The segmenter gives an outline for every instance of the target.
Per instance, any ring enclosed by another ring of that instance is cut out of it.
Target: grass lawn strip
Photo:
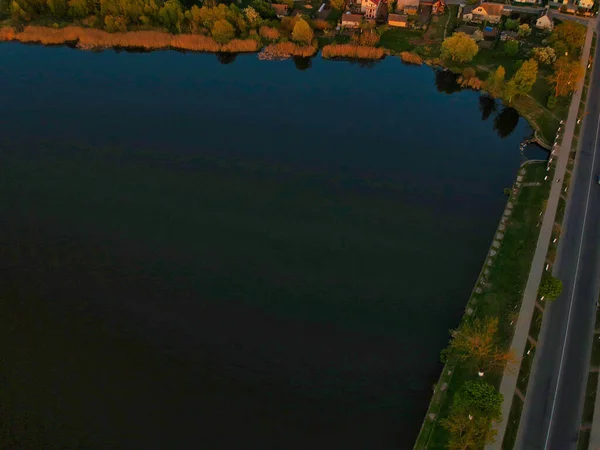
[[[539,221],[549,193],[551,183],[542,181],[547,174],[545,162],[528,162],[518,171],[526,170],[522,180],[523,186],[508,198],[513,207],[512,212],[505,223],[506,229],[497,231],[505,233],[501,245],[496,256],[492,258],[492,265],[487,264],[491,257],[487,258],[467,306],[467,310],[477,317],[496,316],[499,320],[499,334],[506,350],[510,347],[516,316],[527,280],[539,232]],[[463,364],[457,364],[451,354],[435,389],[431,403],[415,445],[414,449],[444,449],[447,442],[447,433],[439,424],[439,420],[448,416],[453,395],[465,381],[478,379],[477,374]],[[503,373],[490,374],[485,375],[486,381],[498,387]]]

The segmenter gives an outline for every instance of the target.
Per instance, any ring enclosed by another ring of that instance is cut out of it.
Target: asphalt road
[[[564,283],[563,294],[549,306],[545,314],[533,371],[529,384],[519,434],[515,448],[526,450],[564,450],[575,449],[580,425],[587,377],[589,370],[596,306],[600,291],[600,186],[596,182],[596,175],[600,173],[600,64],[595,64],[592,76],[591,88],[577,167],[572,183],[563,237],[560,242],[559,255],[554,274]],[[596,47],[595,61],[600,61],[600,46]]]

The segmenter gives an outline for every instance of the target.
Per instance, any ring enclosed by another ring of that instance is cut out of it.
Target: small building
[[[504,6],[503,4],[489,3],[483,3],[474,8],[472,12],[473,21],[477,21],[481,22],[486,21],[492,23],[496,23],[500,22]]]
[[[286,4],[271,4],[272,7],[275,12],[276,16],[279,18],[281,18],[288,15],[288,5]]]
[[[473,12],[474,6],[472,5],[467,5],[461,8],[461,19],[466,22],[469,22],[473,20]]]
[[[396,9],[398,13],[404,12],[406,15],[406,13],[405,9],[408,7],[413,8],[418,11],[419,0],[397,0]]]
[[[370,19],[375,19],[379,13],[382,4],[382,0],[362,0],[361,6],[361,10],[364,14],[365,18]]]
[[[347,28],[359,28],[360,25],[363,19],[363,15],[359,14],[348,14],[348,13],[342,15],[342,19],[341,23],[342,27]]]
[[[578,3],[578,4],[580,8],[584,8],[588,10],[593,8],[594,4],[594,0],[579,0]]]
[[[406,28],[408,25],[408,16],[406,15],[394,14],[389,14],[388,17],[388,25],[390,26]]]
[[[500,36],[500,40],[503,41],[518,40],[518,33],[514,31],[508,30],[506,30],[501,32]]]
[[[536,21],[536,28],[540,29],[551,30],[553,29],[553,20],[549,17],[547,13],[539,17]]]
[[[565,3],[561,9],[563,13],[564,12],[570,14],[575,14],[577,10],[577,8],[574,4],[570,3],[567,3],[566,5]]]

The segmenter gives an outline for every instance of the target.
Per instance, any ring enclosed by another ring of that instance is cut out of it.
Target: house
[[[567,3],[566,5],[565,3],[561,9],[563,13],[564,12],[570,14],[575,14],[577,10],[577,8],[574,4],[570,3]]]
[[[388,17],[388,25],[391,26],[398,27],[402,27],[404,28],[408,26],[408,16],[406,15],[394,14],[389,14]]]
[[[578,3],[579,7],[587,9],[589,9],[593,8],[594,4],[594,0],[579,0]]]
[[[382,4],[382,0],[362,0],[361,6],[361,10],[364,14],[365,18],[370,19],[368,18],[374,19],[376,18],[380,10]]]
[[[505,41],[516,40],[518,39],[518,33],[514,31],[507,30],[501,32],[500,37],[501,41]]]
[[[272,7],[275,12],[276,16],[279,18],[281,18],[288,15],[288,5],[286,4],[271,4]]]
[[[473,20],[473,9],[476,8],[472,5],[467,5],[463,7],[462,6],[461,15],[462,21],[469,22]]]
[[[547,12],[536,20],[536,28],[540,29],[551,30],[553,29],[553,23],[552,19],[548,16]]]
[[[432,8],[432,14],[443,14],[445,10],[446,4],[445,0],[438,0],[433,3]]]
[[[412,8],[414,8],[415,11],[418,10],[419,1],[417,0],[397,0],[396,9],[397,12],[403,12],[406,14],[405,10],[407,7]]]
[[[483,3],[474,8],[472,12],[473,21],[479,21],[481,22],[486,21],[492,23],[496,23],[500,22],[504,6],[503,4],[489,3]]]
[[[342,21],[341,23],[342,27],[347,28],[358,28],[362,21],[363,17],[363,15],[359,14],[351,14],[347,13],[342,15]]]
[[[411,15],[417,15],[418,13],[418,5],[410,5],[405,7],[404,8],[404,14]]]

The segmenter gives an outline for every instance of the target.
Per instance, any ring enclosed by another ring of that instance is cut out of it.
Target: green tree
[[[49,9],[51,13],[54,17],[61,18],[65,16],[68,10],[68,6],[66,0],[48,0],[47,3]]]
[[[494,97],[498,97],[502,96],[505,80],[505,71],[504,67],[500,65],[493,74],[490,75],[486,81],[484,88]]]
[[[347,0],[330,0],[330,3],[332,7],[338,10],[342,10],[344,8],[346,1]]]
[[[162,25],[166,27],[170,32],[177,33],[181,32],[181,24],[183,20],[184,16],[181,5],[178,0],[167,0],[164,4],[159,11],[159,19]]]
[[[550,95],[547,100],[547,107],[550,111],[551,110],[555,108],[557,104],[557,100],[555,96],[551,95]]]
[[[513,31],[517,31],[519,26],[519,21],[517,20],[511,19],[507,19],[504,25],[505,29],[508,30]]]
[[[300,19],[295,23],[292,33],[292,40],[297,41],[295,42],[310,44],[312,41],[314,34],[308,23],[304,19]]]
[[[211,34],[215,41],[221,44],[225,44],[235,37],[235,30],[233,26],[228,21],[224,19],[220,19],[215,22],[211,30]]]
[[[582,69],[578,60],[572,60],[565,56],[564,56],[557,59],[553,65],[554,71],[547,79],[554,88],[554,97],[565,96],[575,90],[577,82],[583,75]]]
[[[503,48],[505,55],[510,56],[514,56],[518,53],[519,49],[519,42],[517,41],[512,40],[504,43],[504,48]]]
[[[550,276],[545,277],[540,285],[539,291],[539,295],[545,297],[546,299],[553,300],[557,298],[561,294],[563,289],[563,285],[561,281],[557,278]]]
[[[510,102],[514,96],[528,94],[531,90],[537,79],[538,63],[534,59],[526,60],[507,84],[505,88],[505,94]]]
[[[462,32],[457,32],[443,41],[442,46],[442,56],[445,58],[449,58],[454,61],[463,62],[470,62],[478,52],[479,48],[474,39]]]
[[[476,415],[488,418],[494,420],[500,420],[501,416],[501,408],[503,400],[503,396],[490,384],[483,381],[467,381],[456,394],[453,403],[453,407],[468,412],[472,415]]]
[[[93,7],[88,0],[68,0],[68,15],[74,18],[83,18],[89,16],[91,12]]]

